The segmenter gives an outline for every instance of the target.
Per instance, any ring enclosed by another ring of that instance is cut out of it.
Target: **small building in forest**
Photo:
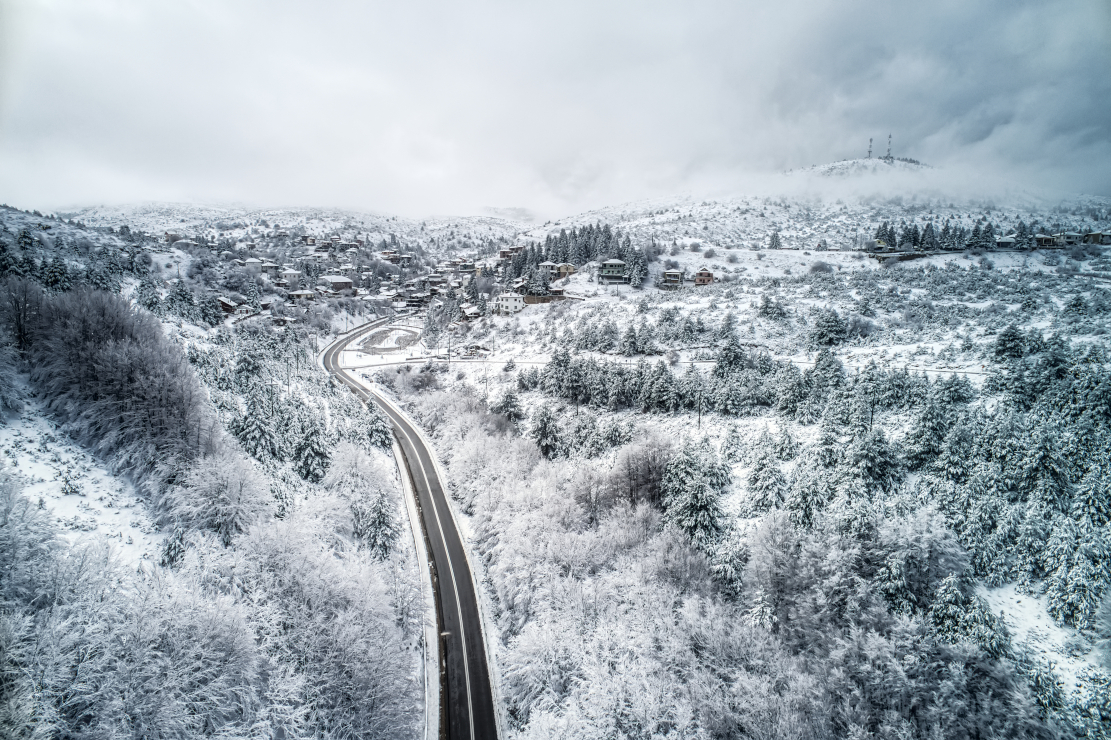
[[[683,272],[679,270],[667,270],[662,273],[661,286],[665,288],[677,288],[683,286]]]
[[[598,272],[599,281],[603,283],[623,283],[629,281],[626,272],[626,262],[616,259],[609,259],[601,263]]]
[[[696,286],[703,286],[711,284],[713,282],[714,276],[712,272],[706,267],[702,267],[699,271],[695,273],[694,282]]]

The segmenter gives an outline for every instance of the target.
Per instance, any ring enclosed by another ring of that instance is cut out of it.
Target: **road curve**
[[[440,736],[449,740],[482,740],[497,738],[497,720],[477,596],[462,540],[452,517],[444,486],[438,475],[432,454],[413,425],[399,409],[367,387],[340,365],[340,355],[349,343],[389,321],[371,322],[339,338],[324,351],[322,361],[324,367],[366,402],[375,404],[389,417],[403,456],[402,462],[412,481],[429,558],[437,611],[441,679]]]

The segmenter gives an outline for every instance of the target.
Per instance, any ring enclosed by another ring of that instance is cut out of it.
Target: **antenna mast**
[[[886,159],[890,161],[892,159],[891,150],[891,138],[892,140],[891,134],[889,134],[889,138]]]
[[[871,159],[872,153],[872,148],[873,140],[870,136],[869,143],[867,159]]]

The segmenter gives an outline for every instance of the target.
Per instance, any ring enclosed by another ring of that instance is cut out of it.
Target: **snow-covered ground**
[[[1016,645],[1024,643],[1035,653],[1052,664],[1067,693],[1076,689],[1079,685],[1078,676],[1083,670],[1099,667],[1100,661],[1089,640],[1080,635],[1075,629],[1056,623],[1048,614],[1046,597],[1021,592],[1014,583],[994,588],[979,587],[978,591],[995,613],[1002,615]]]
[[[75,543],[84,540],[106,540],[122,560],[134,566],[159,562],[164,536],[151,521],[146,503],[126,479],[112,474],[104,465],[63,434],[42,411],[40,403],[30,398],[21,414],[9,413],[0,430],[0,454],[4,465],[23,485],[23,493],[55,516],[65,537]]]

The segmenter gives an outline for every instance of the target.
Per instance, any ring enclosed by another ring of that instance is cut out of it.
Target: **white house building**
[[[516,293],[511,292],[507,292],[498,295],[495,302],[495,312],[499,314],[508,315],[522,311],[525,306],[524,300],[522,296]]]

